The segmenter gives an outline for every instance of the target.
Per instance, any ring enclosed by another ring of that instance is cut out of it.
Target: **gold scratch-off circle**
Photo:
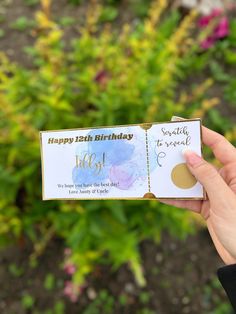
[[[193,187],[197,182],[196,178],[193,176],[187,167],[186,163],[182,163],[177,165],[172,169],[171,176],[172,182],[178,187],[182,189],[188,189]]]

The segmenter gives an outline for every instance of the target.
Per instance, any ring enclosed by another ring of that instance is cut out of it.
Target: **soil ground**
[[[222,264],[215,250],[206,230],[201,230],[196,235],[188,237],[185,241],[176,240],[167,234],[164,235],[160,245],[157,245],[150,241],[144,241],[140,246],[147,285],[144,289],[139,288],[127,266],[123,266],[117,271],[112,271],[109,267],[101,265],[89,276],[87,285],[77,303],[73,304],[63,296],[63,288],[64,282],[67,278],[60,264],[63,259],[63,245],[60,240],[54,239],[44,253],[39,259],[38,264],[35,268],[30,267],[28,262],[31,251],[30,245],[24,248],[12,247],[0,252],[0,280],[2,284],[0,291],[0,310],[1,314],[47,313],[46,310],[54,307],[59,300],[65,300],[65,314],[91,313],[112,314],[140,314],[144,313],[177,314],[191,313],[196,314],[218,313],[216,309],[220,307],[226,307],[227,311],[221,313],[230,314],[229,307],[223,303],[228,301],[215,273]],[[22,299],[25,294],[33,296],[34,304],[30,309],[25,308]],[[48,274],[54,275],[55,283],[52,289],[48,290],[45,286],[45,281]],[[101,303],[97,302],[104,291],[106,291],[107,296]],[[13,265],[21,270],[20,275],[13,271]],[[95,302],[98,313],[91,310]],[[89,305],[90,312],[84,312]],[[109,313],[109,301],[111,310]]]

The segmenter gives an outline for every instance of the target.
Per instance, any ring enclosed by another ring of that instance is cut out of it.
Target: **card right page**
[[[187,120],[169,123],[153,124],[148,131],[149,170],[150,183],[149,181],[150,192],[154,194],[158,198],[204,198],[204,190],[202,186],[190,173],[186,165],[182,152],[185,149],[190,149],[201,155],[201,120]]]

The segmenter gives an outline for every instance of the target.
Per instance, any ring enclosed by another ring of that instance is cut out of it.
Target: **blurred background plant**
[[[115,24],[119,19],[119,1],[107,1],[103,3],[93,0],[87,6],[83,21],[77,28],[78,35],[67,41],[64,28],[75,23],[73,17],[57,21],[52,16],[50,0],[41,0],[41,7],[37,7],[38,1],[27,1],[25,5],[36,6],[35,19],[19,18],[11,25],[16,31],[24,31],[29,28],[35,39],[34,44],[25,48],[32,61],[32,66],[28,68],[9,60],[5,53],[1,52],[0,57],[0,240],[2,247],[17,242],[23,249],[29,240],[34,248],[30,256],[30,265],[35,266],[47,247],[53,239],[62,239],[65,246],[64,269],[70,279],[65,283],[64,294],[75,303],[87,285],[88,275],[96,270],[96,265],[101,264],[111,265],[114,271],[125,263],[131,269],[139,286],[143,287],[146,281],[140,253],[140,243],[146,239],[152,239],[159,243],[165,230],[175,237],[183,239],[197,229],[195,216],[181,210],[170,208],[155,201],[120,201],[42,202],[39,143],[38,130],[57,129],[170,120],[172,115],[187,117],[201,117],[206,125],[224,134],[233,143],[236,139],[236,131],[233,127],[235,120],[235,94],[236,80],[234,74],[236,39],[236,23],[224,10],[213,11],[209,16],[201,17],[195,10],[183,13],[171,7],[167,0],[142,1],[132,2],[131,7],[136,6],[136,13],[139,18],[138,22]],[[23,305],[33,307],[35,299],[26,295],[23,299]],[[71,0],[72,5],[83,5],[83,1]],[[210,152],[206,150],[206,157],[212,158]],[[109,301],[111,309],[114,301]]]

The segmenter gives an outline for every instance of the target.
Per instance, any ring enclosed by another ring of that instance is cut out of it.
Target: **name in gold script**
[[[99,161],[95,153],[90,154],[86,153],[85,153],[83,157],[81,159],[80,156],[76,155],[76,166],[77,168],[86,169],[90,169],[94,170],[94,174],[97,175],[99,175],[104,167],[105,165],[105,153],[102,154],[101,159]]]

